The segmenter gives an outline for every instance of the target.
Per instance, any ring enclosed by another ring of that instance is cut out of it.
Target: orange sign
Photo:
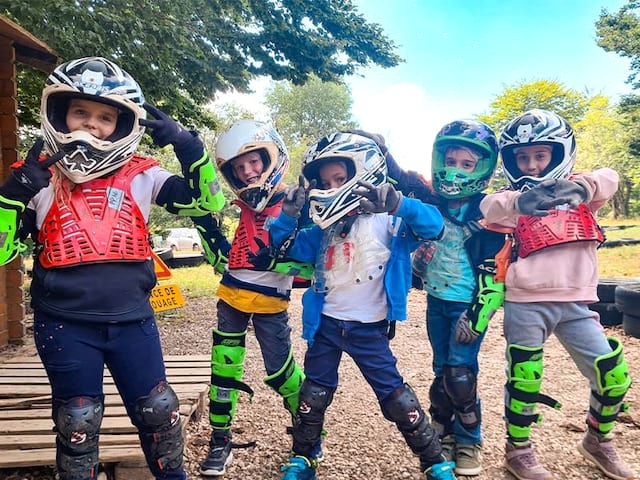
[[[168,267],[160,257],[152,250],[152,257],[154,261],[154,266],[156,275],[158,280],[162,280],[171,278],[172,276],[171,272]]]

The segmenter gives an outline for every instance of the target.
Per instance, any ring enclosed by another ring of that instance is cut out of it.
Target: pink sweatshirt
[[[554,246],[547,247],[524,258],[519,258],[509,266],[506,277],[506,300],[518,303],[541,302],[597,302],[598,269],[597,265],[596,242],[573,242]],[[588,192],[587,204],[594,213],[606,203],[617,191],[619,179],[617,172],[608,168],[603,168],[587,174],[574,174],[571,179],[581,184]],[[516,208],[516,200],[522,193],[518,191],[503,191],[488,195],[480,202],[480,208],[487,222],[507,227],[515,227],[520,213]]]

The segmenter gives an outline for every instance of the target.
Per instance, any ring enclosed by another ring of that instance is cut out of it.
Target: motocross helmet
[[[496,135],[489,126],[477,120],[467,119],[452,122],[445,125],[438,133],[434,142],[432,157],[432,176],[434,188],[440,195],[448,199],[455,199],[469,197],[482,191],[487,187],[497,165],[498,148]],[[446,165],[446,155],[448,150],[455,147],[469,149],[477,159],[477,163],[472,173],[464,170]]]
[[[278,188],[288,170],[290,162],[289,156],[283,140],[273,127],[265,123],[253,120],[245,119],[235,123],[224,131],[218,139],[215,147],[216,165],[219,171],[240,201],[256,212],[261,212],[266,206]],[[241,155],[253,151],[260,153],[263,164],[263,173],[258,181],[248,185],[240,181],[233,172],[232,160]]]
[[[323,229],[328,227],[349,214],[358,208],[361,197],[352,193],[359,180],[365,181],[377,186],[387,182],[387,170],[385,158],[380,149],[373,140],[356,134],[337,132],[320,139],[309,147],[303,155],[302,166],[302,173],[309,183],[314,179],[317,185],[321,185],[319,170],[322,165],[331,162],[343,162],[347,170],[348,179],[346,183],[338,188],[327,189],[313,188],[309,191],[310,214],[313,221]]]
[[[99,57],[86,57],[64,63],[55,68],[48,78],[42,94],[41,109],[41,128],[47,149],[51,155],[61,150],[66,155],[54,165],[74,183],[79,184],[105,175],[119,168],[127,162],[135,152],[144,133],[144,128],[139,123],[139,119],[146,118],[146,112],[142,106],[144,102],[144,96],[138,83],[126,72],[109,60]],[[108,139],[99,139],[85,131],[70,132],[67,126],[66,117],[70,100],[76,98],[103,103],[117,108],[119,112],[115,132]]]
[[[576,157],[576,144],[573,131],[568,122],[554,112],[538,109],[532,109],[515,118],[503,128],[500,137],[499,146],[505,174],[513,189],[522,191],[523,187],[530,188],[547,179],[563,179],[569,176],[573,168]],[[518,168],[516,160],[516,147],[529,146],[534,144],[549,145],[552,149],[552,159],[550,163],[540,176],[535,177],[527,175]]]

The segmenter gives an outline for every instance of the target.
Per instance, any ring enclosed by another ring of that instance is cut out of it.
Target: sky
[[[558,81],[566,87],[590,94],[603,93],[616,101],[621,95],[632,92],[626,81],[629,75],[629,60],[598,47],[595,37],[595,24],[602,8],[615,13],[627,0],[538,0],[526,2],[509,0],[354,0],[359,12],[370,22],[381,24],[385,34],[398,45],[397,53],[406,61],[397,67],[386,69],[375,67],[361,69],[358,75],[347,79],[353,99],[353,116],[363,129],[384,135],[391,152],[402,166],[430,176],[431,149],[436,133],[447,122],[488,112],[490,104],[507,86],[541,79]],[[224,94],[217,101],[236,101],[260,115],[265,115],[259,105],[269,80],[262,79],[253,83],[254,95]]]

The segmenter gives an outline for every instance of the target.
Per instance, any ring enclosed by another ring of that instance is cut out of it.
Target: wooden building
[[[16,67],[17,63],[25,64],[48,73],[56,67],[58,55],[44,43],[18,25],[3,16],[0,16],[0,182],[4,182],[9,172],[10,165],[17,160],[18,133]],[[24,337],[26,330],[24,323],[25,309],[22,290],[23,278],[22,260],[21,256],[5,266],[0,268],[0,348],[11,342],[18,342]]]

